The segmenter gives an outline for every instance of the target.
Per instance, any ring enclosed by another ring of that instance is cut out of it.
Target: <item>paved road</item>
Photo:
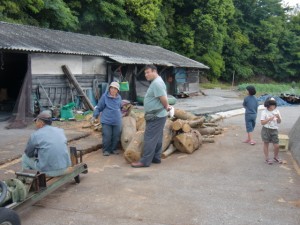
[[[174,107],[180,109],[188,110],[196,115],[212,114],[214,113],[231,110],[241,108],[243,100],[241,98],[236,92],[229,90],[222,90],[217,88],[215,89],[206,89],[201,92],[206,95],[194,96],[187,98],[178,99]]]
[[[280,152],[280,156],[285,160],[285,164],[267,165],[264,160],[259,134],[261,126],[257,125],[254,135],[258,143],[254,146],[242,143],[245,138],[245,132],[243,115],[238,115],[224,120],[221,124],[224,128],[224,133],[216,138],[216,143],[203,145],[201,149],[190,155],[179,153],[175,153],[158,165],[154,165],[148,168],[131,168],[125,161],[121,155],[105,157],[98,151],[89,154],[83,157],[89,168],[89,173],[81,176],[81,183],[77,185],[70,183],[20,214],[23,225],[55,225],[80,225],[84,224],[107,225],[209,225],[218,224],[247,225],[251,224],[276,225],[298,225],[300,220],[300,175],[299,168],[294,166],[294,162],[289,152]],[[281,126],[281,133],[287,134],[295,121],[299,117],[300,107],[280,107],[283,117],[283,122]]]
[[[89,173],[81,176],[81,182],[78,186],[71,182],[28,209],[20,213],[23,225],[65,225],[78,224],[113,225],[117,224],[130,225],[180,225],[231,224],[235,225],[251,224],[294,225],[299,224],[300,218],[300,171],[289,152],[281,152],[280,155],[287,163],[282,165],[275,164],[271,166],[264,163],[262,148],[259,135],[261,125],[257,125],[254,136],[258,142],[254,147],[240,142],[245,139],[245,132],[243,114],[225,119],[220,123],[224,128],[224,133],[216,138],[216,144],[204,144],[201,149],[190,155],[176,153],[164,160],[162,164],[146,168],[134,169],[129,166],[121,155],[117,156],[103,157],[99,150],[83,156],[89,168]],[[227,91],[213,90],[205,92],[209,96],[197,96],[183,100],[179,100],[175,107],[190,110],[197,114],[206,114],[212,110],[216,112],[240,107],[242,100],[233,92]],[[283,122],[279,129],[281,133],[288,134],[294,122],[299,117],[300,107],[280,107],[283,117]],[[20,140],[27,139],[32,130],[12,130],[8,133],[0,129],[1,136],[0,141],[7,149],[9,141],[21,144]],[[7,164],[0,165],[0,169],[9,173],[14,171],[8,168],[16,167],[20,164],[11,162],[15,165]],[[5,155],[0,148],[1,158]],[[12,134],[17,135],[16,139]]]

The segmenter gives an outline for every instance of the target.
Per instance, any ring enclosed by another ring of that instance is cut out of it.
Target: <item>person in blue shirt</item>
[[[244,98],[243,105],[245,109],[245,122],[247,134],[247,138],[244,142],[244,143],[248,143],[252,145],[255,145],[256,143],[253,139],[253,133],[256,123],[258,104],[257,98],[255,97],[256,91],[255,87],[251,85],[250,85],[246,87],[246,88],[248,92],[248,96]]]
[[[122,99],[119,93],[120,88],[118,82],[112,82],[109,87],[109,90],[104,93],[99,100],[97,105],[94,111],[92,120],[94,120],[101,114],[100,120],[102,125],[102,131],[103,153],[104,156],[108,156],[111,154],[118,154],[117,146],[120,139],[122,123],[122,119],[121,106]]]
[[[22,166],[23,170],[29,169],[38,171],[43,172],[48,176],[53,176],[53,177],[62,175],[66,173],[68,168],[71,164],[69,152],[67,148],[67,139],[64,133],[63,129],[51,126],[52,122],[51,113],[47,111],[44,111],[39,114],[35,120],[35,125],[38,130],[32,133],[29,139],[24,153],[22,157]]]

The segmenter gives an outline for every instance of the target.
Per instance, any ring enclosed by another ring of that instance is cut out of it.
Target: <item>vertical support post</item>
[[[77,151],[76,147],[70,147],[70,155],[72,166],[79,164],[78,163]]]

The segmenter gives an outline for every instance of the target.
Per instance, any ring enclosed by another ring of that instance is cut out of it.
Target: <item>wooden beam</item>
[[[94,110],[94,107],[90,101],[87,96],[82,89],[80,85],[73,74],[71,72],[68,66],[67,65],[63,65],[62,68],[63,71],[69,80],[73,85],[79,94],[81,97],[82,95],[83,102],[87,109]]]

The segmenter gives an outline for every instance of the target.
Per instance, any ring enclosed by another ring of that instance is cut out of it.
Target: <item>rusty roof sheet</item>
[[[136,43],[120,40],[96,36],[87,35],[76,33],[48,29],[25,25],[15,24],[4,22],[0,22],[0,50],[7,50],[27,52],[39,52],[63,54],[88,55],[108,57],[122,64],[153,64],[165,66],[184,67],[206,69],[210,69],[206,65],[165,49],[161,47]]]

